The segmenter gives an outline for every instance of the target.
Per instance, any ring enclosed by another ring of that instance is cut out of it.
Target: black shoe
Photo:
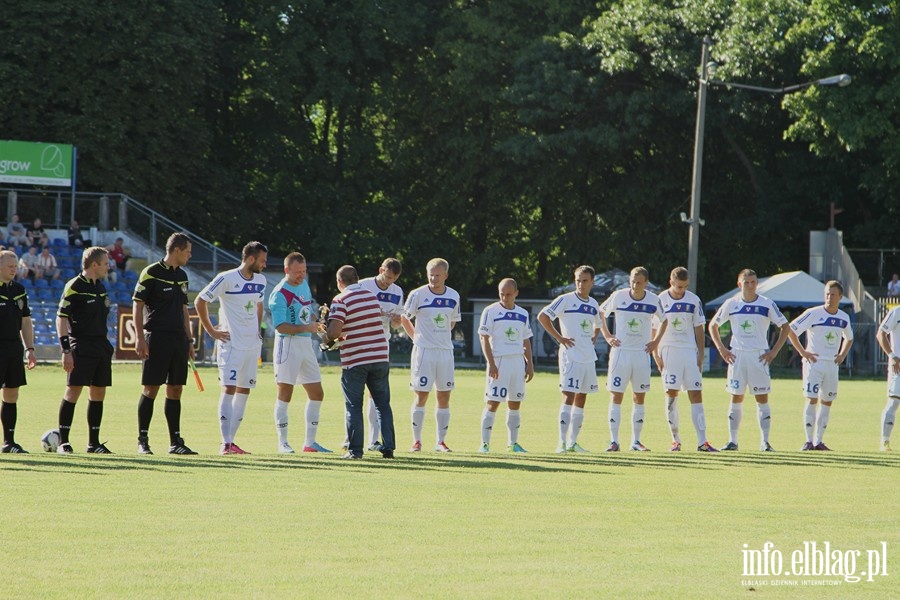
[[[137,453],[143,455],[153,455],[152,451],[149,444],[149,440],[148,436],[138,436],[138,448]]]
[[[168,452],[169,454],[184,455],[197,455],[198,453],[192,450],[184,444],[184,440],[180,437],[175,440],[175,443],[170,446]]]
[[[383,449],[381,452],[383,458],[392,459],[394,458],[394,450],[388,449]]]
[[[29,453],[22,448],[19,444],[15,443],[8,443],[3,445],[0,449],[0,453]]]
[[[358,455],[351,452],[348,452],[341,456],[342,459],[347,459],[351,460],[356,459],[360,459],[363,457],[360,455]]]
[[[62,443],[58,445],[56,452],[60,454],[73,454],[74,451],[70,443]]]
[[[113,454],[105,445],[101,443],[101,444],[94,446],[88,446],[86,450],[87,453],[104,454]]]

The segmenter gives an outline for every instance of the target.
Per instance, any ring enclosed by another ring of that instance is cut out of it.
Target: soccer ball
[[[45,452],[56,452],[60,442],[60,436],[59,431],[55,429],[51,429],[44,433],[41,438],[41,444]]]

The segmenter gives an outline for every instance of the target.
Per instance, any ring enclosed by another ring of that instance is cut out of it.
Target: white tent
[[[769,277],[759,279],[757,293],[774,301],[780,309],[791,308],[807,308],[823,304],[824,300],[824,284],[803,271],[796,271],[782,273]],[[705,304],[706,310],[717,310],[727,299],[740,295],[740,290],[736,287],[732,290]],[[853,315],[853,302],[845,295],[841,301],[840,308]]]

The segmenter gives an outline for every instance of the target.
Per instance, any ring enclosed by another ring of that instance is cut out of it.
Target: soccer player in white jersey
[[[561,295],[539,313],[538,321],[559,345],[559,382],[562,398],[559,414],[559,445],[556,452],[588,452],[576,442],[583,425],[587,394],[599,391],[595,366],[597,358],[594,343],[600,331],[599,303],[590,296],[595,274],[594,267],[583,265],[576,268],[574,272],[575,291]],[[558,319],[559,329],[553,323]]]
[[[486,406],[482,415],[482,444],[478,452],[488,453],[492,430],[497,410],[501,402],[507,402],[508,451],[520,453],[526,451],[517,441],[521,421],[520,407],[525,398],[525,384],[533,378],[534,373],[531,344],[532,332],[527,311],[514,303],[519,291],[515,279],[505,278],[498,285],[499,301],[486,307],[482,313],[478,330],[482,351],[487,362],[487,377],[485,393]]]
[[[818,450],[823,451],[831,450],[823,442],[823,435],[829,421],[831,405],[837,399],[839,366],[846,359],[853,342],[853,333],[848,314],[838,308],[843,295],[843,288],[839,281],[831,280],[824,285],[824,304],[807,310],[790,323],[789,340],[803,360],[803,389],[807,402],[804,413],[806,441],[800,451]],[[799,336],[806,332],[806,348],[801,344]],[[817,401],[819,405],[817,415]]]
[[[385,333],[386,340],[390,341],[392,329],[398,329],[402,326],[401,317],[403,310],[404,295],[402,290],[396,283],[402,271],[402,263],[397,259],[392,257],[385,259],[379,269],[378,275],[360,280],[359,285],[375,294],[381,307],[382,321]],[[381,451],[381,444],[380,439],[381,431],[378,413],[373,398],[369,395],[367,415],[369,427],[369,442],[367,450],[372,451]],[[349,440],[345,440],[345,446],[349,449]]]
[[[411,387],[416,395],[411,411],[413,438],[412,452],[421,451],[421,435],[424,419],[426,403],[431,389],[435,387],[437,405],[435,412],[437,435],[435,452],[451,452],[445,441],[450,421],[450,396],[455,384],[452,329],[461,319],[459,294],[445,284],[449,274],[449,263],[441,258],[434,258],[428,262],[426,268],[428,284],[415,289],[408,297],[401,320],[402,325],[413,342],[413,350],[411,358]]]
[[[726,390],[731,396],[729,415],[730,441],[722,450],[738,451],[738,432],[742,417],[743,398],[747,388],[753,391],[757,404],[757,413],[761,436],[761,451],[774,451],[769,442],[771,411],[768,401],[771,384],[769,366],[787,340],[790,329],[787,321],[773,301],[757,294],[758,278],[753,269],[744,269],[738,274],[737,285],[741,292],[740,296],[729,299],[720,307],[709,326],[711,338],[720,354],[728,365]],[[730,325],[731,333],[730,350],[723,345],[719,329],[727,321]],[[771,350],[768,345],[767,335],[771,324],[780,328],[779,336]]]
[[[663,380],[666,396],[666,413],[673,441],[670,451],[681,451],[677,399],[680,390],[686,390],[691,408],[691,417],[698,439],[698,452],[718,452],[707,440],[704,408],[702,402],[702,365],[704,357],[705,327],[706,322],[701,301],[696,295],[688,290],[689,273],[685,267],[676,267],[671,271],[668,290],[660,294],[659,298],[667,323],[667,327],[654,354],[655,359]]]
[[[878,344],[888,357],[887,376],[887,402],[881,418],[882,428],[881,451],[891,451],[890,438],[900,403],[900,306],[896,306],[889,311],[880,324],[876,337]]]
[[[261,350],[260,324],[263,317],[263,302],[266,280],[262,273],[266,266],[267,248],[262,243],[255,241],[245,245],[242,251],[242,263],[238,268],[220,273],[200,292],[195,301],[196,311],[203,326],[209,335],[216,340],[217,358],[222,389],[219,402],[219,422],[223,442],[220,454],[248,454],[233,441],[243,418],[250,391],[256,386],[258,358]],[[221,320],[217,326],[213,326],[209,314],[208,304],[216,300],[221,304]]]
[[[305,411],[305,439],[302,452],[315,452],[330,453],[331,451],[319,444],[316,439],[324,393],[319,366],[312,343],[312,334],[321,329],[313,312],[313,299],[307,277],[307,261],[300,252],[291,252],[284,259],[285,277],[275,287],[270,295],[268,304],[273,318],[273,325],[276,331],[274,354],[274,365],[277,394],[274,411],[279,453],[293,454],[294,450],[288,442],[288,410],[295,385],[302,385],[307,396]]]
[[[631,383],[633,403],[631,451],[650,451],[640,441],[645,413],[644,399],[650,388],[650,354],[655,350],[668,325],[657,295],[645,290],[649,280],[649,273],[645,267],[634,267],[629,274],[629,288],[613,292],[600,307],[600,323],[604,338],[611,347],[607,383],[607,388],[611,395],[608,416],[611,439],[607,452],[616,452],[620,450],[618,437],[621,418],[621,406],[627,386]],[[615,335],[609,331],[606,320],[609,314],[614,314]],[[654,316],[661,324],[654,337],[653,321]]]

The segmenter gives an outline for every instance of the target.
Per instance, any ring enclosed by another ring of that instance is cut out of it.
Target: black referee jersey
[[[168,332],[185,333],[184,307],[188,304],[188,278],[186,272],[179,267],[170,267],[161,260],[146,267],[141,273],[133,295],[133,299],[144,303],[144,330],[150,332]]]
[[[0,283],[0,351],[5,355],[21,355],[24,351],[22,344],[21,332],[22,318],[31,316],[26,290],[20,283],[13,280],[5,284]]]
[[[110,303],[105,286],[100,280],[89,280],[83,273],[68,281],[63,291],[57,315],[68,319],[70,323],[70,335],[74,338],[107,338],[107,318],[110,311]]]

